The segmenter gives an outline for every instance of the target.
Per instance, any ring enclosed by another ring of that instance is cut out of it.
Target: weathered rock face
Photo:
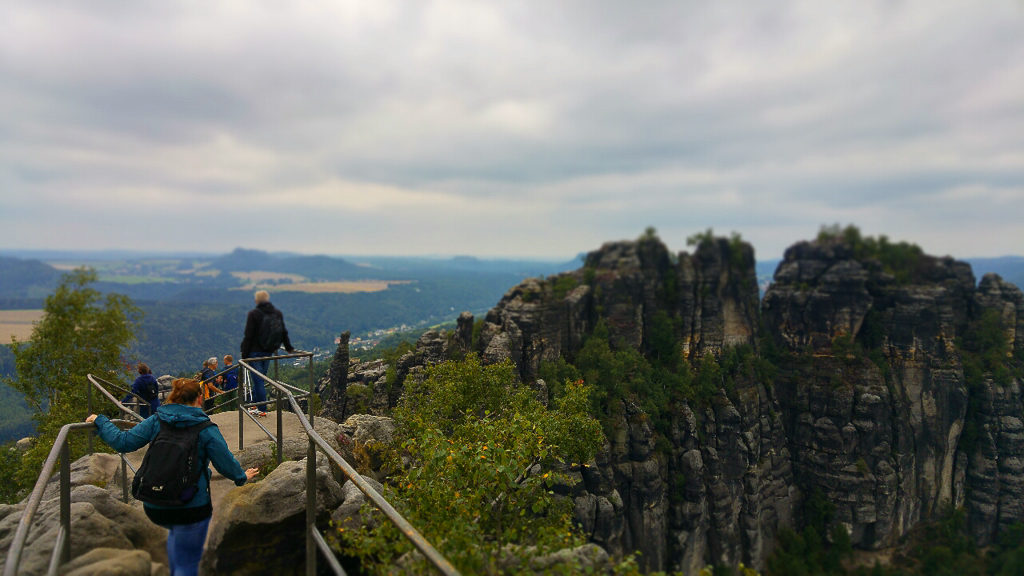
[[[780,377],[775,382],[792,453],[795,480],[805,492],[817,491],[836,506],[836,519],[847,527],[855,545],[870,549],[892,545],[919,521],[930,519],[966,502],[973,530],[981,543],[989,542],[996,528],[1024,518],[1019,505],[1009,503],[1024,495],[1018,458],[1024,455],[1021,439],[1021,399],[1016,382],[1004,387],[984,385],[970,392],[957,342],[985,309],[996,309],[1014,338],[1019,324],[1019,289],[988,277],[977,290],[968,264],[921,255],[903,281],[885,272],[877,261],[858,261],[848,246],[835,242],[800,243],[788,250],[763,301],[763,321],[782,352]],[[979,427],[978,443],[965,452],[960,440],[967,424]],[[979,408],[969,416],[968,403],[975,402]]]
[[[748,244],[721,239],[701,244],[693,255],[683,252],[673,258],[658,239],[643,239],[636,242],[613,242],[587,255],[583,269],[562,274],[547,280],[529,279],[508,291],[496,307],[487,313],[477,349],[485,361],[494,362],[509,358],[518,364],[525,382],[535,380],[541,362],[557,360],[560,355],[572,360],[599,319],[606,323],[612,339],[645,351],[649,346],[656,315],[663,314],[678,321],[684,353],[694,357],[707,353],[719,354],[725,346],[753,343],[757,326],[759,299],[752,247]]]
[[[993,310],[998,316],[1005,329],[1008,342],[1013,353],[1019,355],[1024,352],[1024,294],[1019,287],[1004,281],[996,274],[986,274],[979,283],[975,299],[980,310]]]
[[[149,521],[138,502],[124,503],[120,499],[119,457],[109,454],[91,454],[72,463],[71,486],[71,554],[74,562],[66,571],[81,575],[109,573],[115,567],[123,574],[166,574],[166,531]],[[56,476],[48,484],[28,538],[19,566],[18,574],[45,574],[59,527],[59,481]],[[8,551],[25,507],[23,502],[16,505],[0,505],[0,550]],[[85,554],[100,548],[100,553]]]
[[[988,366],[967,369],[974,356],[962,343],[994,317],[1017,367],[1024,359],[1024,294],[996,276],[986,276],[978,286],[967,263],[916,253],[895,273],[841,241],[801,242],[788,249],[763,300],[759,300],[752,249],[742,241],[719,239],[701,242],[693,254],[672,255],[656,238],[610,243],[587,256],[583,269],[515,285],[486,316],[473,350],[486,362],[514,361],[525,384],[546,390],[537,379],[542,363],[563,357],[573,362],[599,323],[608,328],[610,343],[652,354],[659,331],[668,325],[695,372],[707,354],[720,360],[739,346],[774,364],[775,372],[741,371],[711,397],[673,402],[656,432],[648,414],[626,398],[612,412],[607,445],[592,464],[568,472],[580,482],[562,488],[574,501],[577,520],[591,539],[615,557],[638,550],[643,569],[694,572],[707,563],[762,566],[780,529],[801,526],[803,505],[814,495],[835,506],[833,520],[847,529],[855,546],[872,550],[893,545],[917,523],[940,516],[953,507],[966,506],[970,528],[979,544],[990,543],[999,530],[1024,519],[1024,385],[1009,372]],[[462,315],[455,338],[430,332],[396,366],[403,379],[426,365],[463,352],[472,334],[472,316]],[[361,365],[349,371],[379,394],[387,367]],[[381,415],[396,401],[401,389],[391,388],[373,410]]]
[[[672,417],[673,425],[667,448],[655,449],[656,436],[646,415],[626,401],[611,438],[594,465],[579,473],[582,482],[573,489],[577,518],[591,539],[616,556],[638,550],[644,569],[695,572],[710,562],[759,564],[770,550],[778,528],[792,526],[794,498],[789,455],[776,400],[764,383],[748,378],[728,393],[720,392],[709,407],[692,408],[685,404]],[[478,348],[488,362],[509,358],[518,363],[525,382],[535,380],[541,362],[564,356],[572,360],[599,321],[606,324],[612,340],[647,351],[659,314],[671,321],[685,354],[695,359],[705,354],[721,354],[726,347],[755,343],[759,303],[752,250],[748,244],[721,239],[701,244],[693,255],[684,252],[673,258],[656,238],[608,244],[587,256],[584,268],[543,281],[529,280],[510,290],[486,317]]]
[[[966,496],[969,526],[976,540],[983,545],[993,542],[998,531],[1024,519],[1024,405],[1024,394],[1021,381],[1006,374],[993,378],[986,375],[981,382],[971,384],[967,429],[962,440],[960,459],[967,459]],[[1024,358],[1024,342],[1022,328],[1024,320],[1024,296],[1020,289],[994,275],[986,275],[979,285],[975,299],[977,316],[992,312],[1006,331],[1005,337],[1011,353],[1018,359]]]
[[[323,407],[323,415],[335,421],[343,421],[351,412],[347,390],[348,386],[349,346],[350,332],[346,331],[340,335],[338,345],[327,374],[326,381],[322,383]]]
[[[304,574],[305,551],[306,465],[304,461],[284,461],[262,481],[240,487],[227,493],[210,528],[207,550],[202,559],[203,573],[219,574]],[[316,481],[316,501],[318,525],[321,529],[326,528],[331,513],[342,501],[341,487],[334,478],[326,458],[321,456],[317,458]]]
[[[695,573],[710,562],[728,565],[758,564],[770,551],[778,529],[793,526],[794,488],[790,468],[790,459],[776,405],[765,387],[755,381],[740,384],[729,394],[720,392],[710,405],[695,412],[685,404],[675,416],[667,453],[658,449],[646,415],[627,403],[607,445],[593,464],[583,468],[573,492],[577,519],[590,539],[617,556],[640,550],[639,564],[647,570],[665,570]]]

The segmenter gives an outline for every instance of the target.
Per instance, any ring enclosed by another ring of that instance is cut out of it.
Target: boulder
[[[153,563],[148,553],[142,550],[127,550],[111,548],[96,548],[74,559],[61,567],[61,574],[68,576],[162,576],[170,574],[168,567],[164,565]]]
[[[213,574],[303,574],[305,559],[306,485],[306,461],[284,461],[262,481],[248,484],[230,492],[218,503],[214,521],[211,525],[202,565],[203,572]],[[326,528],[330,513],[342,502],[342,491],[329,468],[329,461],[318,453],[316,477],[318,527]]]
[[[351,481],[346,481],[342,487],[342,504],[331,514],[332,525],[349,530],[358,529],[362,524],[371,525],[373,518],[360,514],[362,506],[367,500],[365,494]],[[366,476],[361,477],[366,481],[379,493],[383,490],[383,486],[373,478]]]
[[[120,490],[113,482],[121,460],[117,456],[109,454],[91,454],[72,463],[71,516],[71,555],[73,560],[94,549],[102,548],[141,552],[147,556],[147,566],[153,562],[166,564],[166,531],[152,523],[145,515],[140,502],[132,500],[130,504],[119,500]],[[28,575],[45,573],[54,545],[59,523],[59,479],[55,476],[48,485],[34,519],[19,566],[19,573]],[[12,541],[25,506],[24,502],[17,505],[0,507],[0,549],[7,551]],[[76,566],[83,569],[92,561],[81,561],[87,563]]]

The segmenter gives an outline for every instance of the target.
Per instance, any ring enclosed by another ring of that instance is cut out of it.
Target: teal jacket
[[[118,452],[124,453],[134,451],[150,443],[160,430],[160,420],[181,427],[190,426],[210,419],[199,407],[176,404],[165,404],[160,406],[155,414],[130,429],[122,430],[116,426],[104,415],[98,415],[95,421],[100,438]],[[191,508],[211,505],[209,486],[209,471],[208,464],[212,462],[214,466],[220,473],[240,486],[246,483],[247,479],[245,472],[228,447],[217,426],[209,426],[199,433],[199,458],[206,473],[200,475],[197,494],[184,508]],[[160,509],[165,507],[145,503],[144,507]]]

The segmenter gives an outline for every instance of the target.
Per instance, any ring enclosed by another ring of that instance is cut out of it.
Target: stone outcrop
[[[518,365],[525,381],[535,380],[541,362],[557,360],[560,355],[572,360],[599,319],[607,325],[612,340],[644,350],[649,348],[656,317],[661,314],[678,322],[678,337],[687,356],[696,358],[706,353],[720,354],[724,347],[753,343],[756,335],[759,300],[753,252],[749,244],[722,239],[701,243],[692,255],[685,252],[672,256],[657,238],[646,238],[636,242],[612,242],[587,255],[583,269],[561,274],[546,280],[530,279],[511,289],[485,317],[477,350],[485,361],[494,362],[509,358]]]
[[[577,519],[591,540],[617,556],[637,550],[644,569],[695,572],[710,562],[759,564],[770,550],[777,530],[793,525],[794,492],[790,459],[777,401],[765,383],[749,378],[727,394],[721,391],[709,406],[683,404],[671,417],[673,424],[666,448],[656,449],[657,435],[643,410],[625,401],[608,445],[593,464],[578,473],[582,481],[573,490]],[[583,269],[544,280],[531,279],[510,290],[486,316],[477,350],[486,361],[514,360],[526,382],[535,380],[542,362],[575,357],[598,322],[606,324],[611,340],[649,353],[660,314],[673,327],[684,356],[695,360],[705,355],[719,355],[729,347],[756,343],[759,303],[752,247],[742,242],[719,239],[701,243],[693,254],[670,255],[658,239],[646,238],[639,241],[609,243],[586,257]]]
[[[339,342],[331,363],[326,377],[320,386],[322,397],[322,412],[324,416],[338,422],[343,421],[350,412],[347,390],[348,383],[349,353],[349,347],[350,331],[344,331],[339,338]]]
[[[218,505],[218,514],[210,527],[207,550],[202,559],[202,570],[207,573],[226,574],[304,574],[306,515],[306,461],[284,461],[261,481],[248,484],[228,493]],[[331,512],[342,502],[341,488],[330,469],[327,459],[320,455],[317,461],[316,478],[316,499],[318,526],[326,529]]]
[[[124,568],[123,574],[166,574],[166,531],[149,522],[139,502],[126,503],[121,501],[120,458],[110,454],[93,454],[72,462],[71,485],[71,555],[76,561],[65,573],[85,574],[109,574],[114,566]],[[59,524],[59,479],[55,476],[47,485],[19,564],[19,575],[45,574],[54,545]],[[8,551],[25,507],[23,502],[16,505],[0,505],[0,550]]]
[[[795,478],[805,491],[818,491],[836,506],[836,519],[848,528],[855,544],[869,549],[891,546],[920,520],[933,518],[963,501],[963,463],[956,451],[967,408],[967,389],[954,341],[966,328],[975,278],[965,263],[922,256],[910,278],[898,283],[877,261],[855,259],[851,247],[837,242],[799,243],[788,250],[762,303],[765,323],[780,347],[794,356],[776,382],[794,458]]]
[[[993,542],[998,532],[1024,519],[1024,394],[1021,381],[1009,374],[995,375],[986,374],[984,378],[971,386],[968,419],[960,457],[968,462],[965,486],[969,526],[977,542],[984,545]],[[1003,328],[1010,355],[1024,360],[1024,295],[1019,288],[993,275],[986,275],[979,284],[976,299],[978,314],[993,313]]]
[[[977,288],[967,263],[919,254],[898,279],[874,259],[856,258],[850,245],[835,241],[798,244],[788,250],[763,301],[763,321],[784,354],[781,373],[775,384],[783,411],[794,464],[794,477],[805,492],[817,491],[836,506],[836,519],[848,529],[855,545],[868,549],[892,546],[917,523],[966,504],[971,527],[979,544],[990,543],[997,529],[1024,519],[1019,500],[1024,497],[1023,470],[1017,463],[1023,453],[1019,383],[1011,379],[997,386],[990,380],[968,383],[960,341],[987,310],[996,310],[1012,349],[1018,346],[1021,291],[995,277],[986,277]],[[969,447],[962,442],[966,427],[976,429]]]
[[[582,482],[566,490],[574,498],[577,520],[592,540],[614,556],[638,550],[645,569],[694,571],[709,563],[762,565],[780,528],[802,526],[802,507],[815,494],[834,505],[833,521],[847,529],[855,546],[872,550],[892,545],[919,522],[939,517],[953,507],[966,505],[971,528],[980,544],[990,543],[998,530],[1024,518],[1024,408],[1017,379],[970,381],[964,367],[961,339],[988,310],[998,316],[1011,352],[1019,359],[1024,349],[1024,301],[1018,288],[990,275],[977,284],[968,264],[909,251],[911,257],[899,271],[837,239],[798,243],[788,250],[762,302],[759,298],[751,246],[734,239],[703,239],[692,254],[673,255],[654,237],[633,242],[613,242],[586,256],[584,268],[544,279],[529,279],[510,289],[485,318],[474,350],[487,362],[514,361],[525,383],[536,383],[542,362],[564,358],[572,362],[598,323],[604,323],[614,346],[631,346],[649,355],[660,323],[667,317],[682,351],[695,370],[706,354],[718,358],[736,346],[747,347],[776,366],[772,378],[749,372],[707,401],[676,404],[670,431],[655,431],[641,408],[625,401],[610,428],[609,444],[592,465],[575,472]],[[963,436],[969,428],[972,445],[965,448]]]

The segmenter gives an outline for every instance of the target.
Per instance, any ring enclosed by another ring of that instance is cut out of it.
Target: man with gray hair
[[[294,351],[285,326],[282,313],[270,303],[270,296],[267,291],[261,290],[254,293],[255,308],[248,312],[244,335],[241,345],[241,358],[265,358],[249,363],[262,374],[266,374],[270,359],[282,345],[289,353]],[[252,380],[253,386],[253,401],[260,402],[257,409],[261,416],[266,416],[266,392],[264,380],[255,376]]]

